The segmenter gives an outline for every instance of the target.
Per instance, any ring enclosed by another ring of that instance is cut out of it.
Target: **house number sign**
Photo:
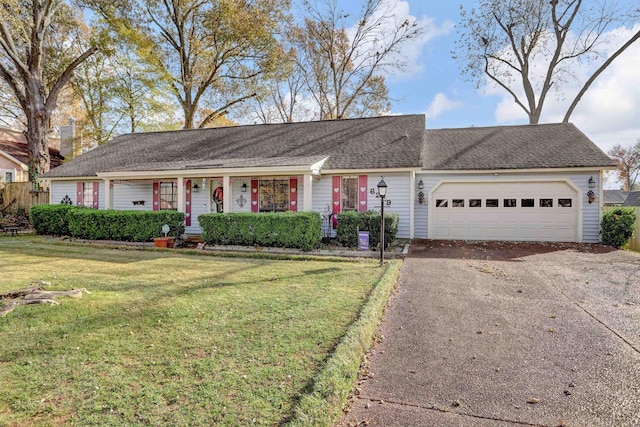
[[[369,192],[372,195],[376,194],[376,198],[378,198],[380,197],[377,193],[375,188],[371,188]],[[386,206],[390,206],[392,203],[390,199],[385,199],[385,204]]]

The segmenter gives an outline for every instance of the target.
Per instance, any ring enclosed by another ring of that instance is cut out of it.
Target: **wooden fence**
[[[636,213],[636,217],[635,230],[633,237],[631,239],[628,244],[629,248],[636,251],[640,251],[640,207],[636,207],[635,209]]]
[[[28,215],[31,206],[49,203],[49,192],[41,190],[33,190],[33,184],[28,182],[17,182],[15,183],[8,183],[0,185],[0,192],[2,196],[0,202],[0,214],[15,213],[24,210]]]

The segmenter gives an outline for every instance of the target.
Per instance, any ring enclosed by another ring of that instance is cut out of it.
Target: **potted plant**
[[[166,236],[170,230],[169,226],[166,223],[162,228],[162,232],[164,233],[164,237],[158,237],[154,238],[154,246],[162,248],[173,248],[175,244],[175,236]]]
[[[158,237],[154,238],[154,243],[155,247],[166,248],[173,248],[175,244],[175,237],[171,236],[167,236],[163,237]]]

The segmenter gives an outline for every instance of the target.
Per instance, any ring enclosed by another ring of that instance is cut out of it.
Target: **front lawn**
[[[375,261],[346,262],[225,258],[167,251],[98,248],[66,244],[40,237],[4,238],[0,239],[0,292],[25,287],[35,281],[50,282],[49,291],[84,287],[92,293],[79,299],[61,298],[58,306],[38,305],[20,307],[0,320],[0,425],[274,425],[288,419],[301,395],[310,389],[317,372],[354,319],[382,272]]]

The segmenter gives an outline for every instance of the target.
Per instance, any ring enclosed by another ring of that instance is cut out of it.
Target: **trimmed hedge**
[[[35,205],[30,208],[30,224],[37,234],[43,235],[68,236],[69,232],[68,215],[71,211],[79,209],[75,207],[64,204],[56,205]]]
[[[168,224],[170,228],[168,235],[178,237],[184,234],[185,213],[167,210],[159,211],[126,211],[108,210],[78,209],[69,213],[69,230],[72,237],[95,240],[139,241],[140,242],[149,241],[156,237],[164,236],[161,229],[164,224]]]
[[[241,213],[203,214],[198,217],[204,241],[209,244],[276,247],[297,248],[303,250],[310,250],[319,245],[321,238],[321,218],[318,212],[288,212],[286,213]]]
[[[358,213],[354,211],[340,212],[337,217],[337,225],[336,234],[338,242],[342,245],[348,247],[358,247],[358,231],[369,231],[369,243],[371,248],[375,248],[379,246],[381,214],[375,211],[369,211],[362,213]],[[399,219],[397,213],[385,213],[385,248],[396,239]]]
[[[617,208],[604,211],[601,223],[602,244],[619,248],[625,245],[633,235],[636,217],[634,208]]]
[[[133,211],[99,210],[62,205],[39,205],[31,208],[31,224],[37,234],[64,236],[94,240],[143,241],[149,241],[156,237],[164,236],[161,230],[163,224],[167,224],[171,227],[168,235],[176,237],[181,236],[185,229],[184,224],[185,214],[174,211]]]

